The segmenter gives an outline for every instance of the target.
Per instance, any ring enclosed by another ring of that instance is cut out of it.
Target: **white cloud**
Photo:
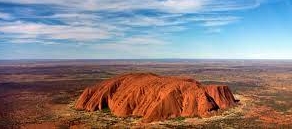
[[[0,12],[0,19],[9,20],[13,18],[10,14],[6,13]]]
[[[160,39],[154,36],[148,35],[146,36],[139,36],[129,37],[122,40],[117,43],[121,44],[136,45],[163,45],[167,44],[167,42]]]
[[[202,25],[206,27],[207,27],[222,26],[230,24],[236,22],[236,20],[221,20],[217,21],[205,21]]]
[[[16,34],[21,36],[22,37],[32,38],[35,37],[41,37],[51,39],[62,39],[82,42],[83,41],[90,41],[102,39],[107,39],[112,37],[110,36],[118,35],[118,33],[116,32],[111,32],[103,29],[87,27],[83,26],[73,26],[51,25],[34,23],[16,22],[12,23],[10,23],[3,26],[0,26],[0,32],[4,32],[10,34]]]
[[[132,17],[126,17],[128,18],[123,17],[117,18],[115,19],[115,23],[130,26],[169,26],[182,24],[187,22],[188,21],[178,20],[172,20],[169,18],[179,18],[177,17],[167,17],[167,15],[161,16],[150,16],[136,15]]]
[[[220,27],[239,21],[241,18],[237,16],[225,15],[220,11],[240,10],[254,8],[260,5],[261,2],[266,0],[82,0],[84,1],[76,0],[0,0],[0,2],[14,3],[28,5],[34,4],[49,5],[55,9],[53,14],[44,16],[34,15],[35,11],[31,11],[32,14],[28,15],[21,15],[16,18],[34,19],[30,21],[0,22],[0,32],[4,33],[7,39],[12,39],[16,38],[21,39],[33,39],[40,42],[51,40],[69,40],[69,42],[83,43],[84,42],[98,42],[101,40],[108,39],[118,41],[115,43],[126,44],[138,44],[142,45],[149,44],[164,44],[163,35],[185,30],[189,28],[183,24],[190,23],[197,24],[208,29],[217,28],[216,32],[222,32]],[[147,9],[157,12],[157,15],[136,14],[135,11]],[[43,23],[38,20],[47,21],[54,19],[65,24],[63,25],[55,25]],[[9,19],[13,18],[10,13],[0,13],[0,18],[5,19]],[[119,13],[125,13],[129,16],[118,16]],[[135,36],[130,37],[132,32],[135,32]],[[147,28],[145,29],[136,29],[136,27]],[[41,12],[43,10],[37,10],[37,12]],[[140,36],[146,34],[149,36]],[[18,43],[22,41],[14,41]],[[108,17],[107,15],[113,15]],[[121,39],[124,41],[119,41]]]
[[[257,6],[264,0],[206,0],[138,0],[82,0],[84,1],[76,0],[8,0],[0,0],[0,1],[5,2],[25,4],[48,4],[57,5],[62,7],[66,7],[70,9],[88,10],[101,11],[99,10],[114,11],[127,11],[145,9],[149,9],[158,10],[163,12],[174,13],[189,13],[201,11],[217,11],[238,10],[252,8]]]
[[[218,11],[228,11],[243,10],[255,8],[259,6],[264,1],[260,0],[211,0],[205,5],[204,9],[201,10],[204,11],[211,12]]]
[[[169,42],[166,42],[166,41],[156,37],[148,36],[133,36],[135,37],[130,37],[118,40],[119,41],[109,43],[95,44],[93,48],[93,49],[101,52],[101,54],[106,54],[102,57],[105,58],[113,53],[113,51],[116,52],[120,53],[119,57],[117,58],[120,58],[127,55],[131,55],[133,56],[129,58],[150,58],[158,56],[162,54],[167,51],[164,49]],[[111,58],[113,57],[115,56],[111,56]]]
[[[113,42],[104,43],[98,44],[94,47],[97,49],[104,50],[112,50],[129,51],[129,52],[134,50],[135,49],[143,49],[147,50],[149,48],[147,47],[164,46],[171,42],[168,42],[164,40],[159,38],[160,37],[156,37],[153,35],[137,35],[137,36],[122,38]]]
[[[59,44],[59,43],[51,41],[45,41],[33,39],[25,38],[18,38],[10,40],[11,43],[20,44],[24,44],[35,43],[47,45],[55,45]]]
[[[177,12],[195,12],[203,8],[204,4],[208,3],[208,0],[165,0],[167,1],[163,1],[162,7],[164,7],[168,12],[172,11]]]
[[[227,15],[226,16],[217,14],[216,16],[216,14],[214,15],[209,16],[211,15],[204,16],[206,15],[197,16],[189,17],[188,19],[192,21],[233,21],[240,20],[241,18],[237,16],[233,16]]]
[[[196,8],[200,8],[202,4],[202,3],[207,0],[182,0],[178,1],[172,0],[165,0],[161,1],[157,0],[139,0],[141,1],[133,0],[123,0],[125,1],[119,0],[82,0],[84,1],[76,0],[25,0],[0,0],[0,1],[5,2],[13,3],[28,4],[49,4],[61,6],[71,8],[82,10],[92,10],[97,11],[97,10],[118,11],[130,10],[143,9],[154,9],[164,11],[183,11],[187,9],[188,10],[196,10]]]

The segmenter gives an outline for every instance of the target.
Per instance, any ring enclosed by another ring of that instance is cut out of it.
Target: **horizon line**
[[[59,58],[55,59],[51,58],[27,58],[23,59],[0,59],[0,61],[18,60],[292,60],[292,58],[278,58],[280,59],[272,58]]]

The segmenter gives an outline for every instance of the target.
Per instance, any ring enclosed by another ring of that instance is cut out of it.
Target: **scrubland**
[[[43,127],[54,128],[113,128],[118,127],[131,128],[213,128],[292,128],[292,61],[282,60],[73,60],[65,60],[53,61],[48,60],[44,61],[0,61],[0,128],[39,128]],[[119,74],[131,72],[150,72],[162,75],[166,75],[185,76],[193,78],[205,84],[221,84],[229,86],[236,98],[240,100],[239,104],[235,107],[224,111],[220,111],[217,115],[207,118],[187,118],[181,117],[164,121],[148,123],[140,123],[141,118],[135,117],[120,118],[112,115],[108,109],[92,112],[78,111],[73,108],[75,102],[78,97],[86,87],[91,86],[103,80]]]

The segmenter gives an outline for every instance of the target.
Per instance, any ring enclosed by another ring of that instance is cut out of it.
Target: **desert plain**
[[[21,128],[25,129],[36,128],[58,128],[62,129],[71,128],[168,128],[292,128],[292,60],[225,60],[181,59],[169,59],[129,60],[126,59],[122,60],[0,60],[0,128]],[[195,117],[181,117],[148,123],[142,123],[140,117],[118,117],[112,114],[109,109],[91,112],[76,110],[74,107],[76,101],[86,87],[90,87],[104,80],[120,74],[131,73],[140,73],[143,72],[151,72],[159,75],[172,76],[181,76],[195,79],[206,85],[211,84],[226,85],[230,88],[236,99],[240,100],[235,107],[224,110],[220,110],[213,116],[205,118]]]

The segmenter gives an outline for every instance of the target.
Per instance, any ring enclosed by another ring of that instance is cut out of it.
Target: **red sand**
[[[93,111],[102,109],[108,107],[114,115],[121,117],[134,116],[142,116],[144,122],[148,122],[173,118],[181,116],[186,117],[192,117],[196,116],[203,117],[209,116],[212,110],[225,109],[234,105],[235,104],[235,100],[231,92],[227,86],[210,86],[204,87],[198,82],[189,78],[159,76],[151,73],[137,73],[133,74],[128,74],[119,76],[106,80],[91,88],[86,88],[77,101],[75,108],[81,110]]]

